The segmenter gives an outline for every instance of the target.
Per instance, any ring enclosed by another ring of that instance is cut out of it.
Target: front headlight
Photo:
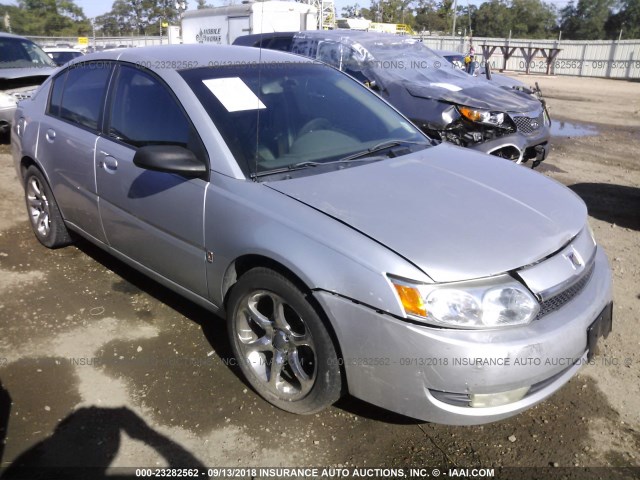
[[[405,312],[409,317],[434,325],[467,329],[480,329],[506,327],[529,324],[539,312],[539,303],[526,287],[506,274],[496,277],[474,281],[443,284],[419,284],[389,276]]]
[[[494,125],[498,126],[504,124],[504,113],[498,112],[491,112],[486,110],[474,109],[469,107],[457,106],[458,110],[462,116],[469,120],[474,122],[479,123]]]

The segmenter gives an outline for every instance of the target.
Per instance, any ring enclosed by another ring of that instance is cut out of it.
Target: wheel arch
[[[233,287],[242,276],[252,269],[260,267],[272,270],[280,274],[292,283],[304,293],[307,300],[316,311],[324,324],[330,337],[334,344],[338,358],[342,361],[343,359],[342,348],[334,327],[329,317],[324,310],[313,294],[313,290],[305,282],[302,278],[291,269],[282,263],[267,256],[256,254],[246,254],[237,258],[228,266],[223,279],[222,290],[224,311],[228,313],[228,301]],[[345,392],[348,384],[345,370],[342,366],[340,369],[342,380],[343,390]]]
[[[41,167],[32,157],[28,156],[23,156],[20,161],[20,175],[23,184],[26,174],[29,167],[34,166],[39,169],[44,176],[49,181],[48,177]]]

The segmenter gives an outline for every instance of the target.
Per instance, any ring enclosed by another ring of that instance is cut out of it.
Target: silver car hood
[[[35,77],[37,82],[34,85],[42,83],[41,79],[49,76],[58,69],[56,67],[24,67],[20,68],[0,68],[0,80],[10,80],[21,79],[29,77]]]
[[[557,251],[571,240],[585,226],[587,211],[584,202],[570,190],[560,184],[526,168],[502,159],[444,144],[409,155],[326,173],[266,183],[272,188],[331,216],[370,237],[413,263],[437,282],[457,281],[484,277],[510,271],[536,262]]]

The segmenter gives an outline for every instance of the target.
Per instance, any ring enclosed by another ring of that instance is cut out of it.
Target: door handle
[[[118,163],[116,159],[112,157],[108,156],[101,160],[98,165],[102,168],[108,173],[113,174],[117,171]]]
[[[45,135],[46,139],[49,143],[53,143],[56,137],[56,132],[52,129],[48,129]]]

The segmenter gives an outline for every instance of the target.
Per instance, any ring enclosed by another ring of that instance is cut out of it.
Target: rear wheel
[[[64,223],[62,216],[48,184],[41,171],[36,166],[32,166],[27,169],[25,180],[25,197],[27,209],[32,228],[38,240],[45,246],[49,248],[57,248],[70,244],[72,239]]]
[[[242,276],[232,290],[229,302],[229,336],[234,353],[245,376],[254,389],[264,398],[275,406],[292,413],[307,414],[317,412],[337,401],[341,393],[341,377],[337,354],[330,336],[322,320],[302,291],[282,275],[266,268],[255,268]]]

